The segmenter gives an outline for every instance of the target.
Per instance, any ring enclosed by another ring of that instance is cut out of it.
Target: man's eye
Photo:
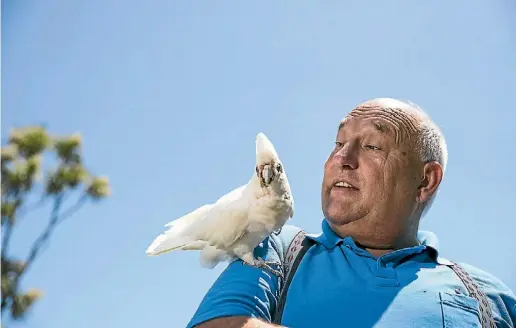
[[[372,145],[367,145],[364,147],[374,150],[380,150],[380,148],[376,146]]]
[[[343,144],[342,142],[337,142],[339,141],[335,142],[335,146],[336,148],[340,148],[344,145]]]

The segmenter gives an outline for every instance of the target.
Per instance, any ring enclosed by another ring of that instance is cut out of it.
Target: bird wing
[[[191,227],[192,235],[195,235],[196,239],[205,241],[209,244],[218,248],[223,249],[227,248],[243,235],[247,227],[248,221],[248,214],[251,200],[247,192],[247,185],[242,185],[229,193],[221,197],[214,205],[203,219]]]
[[[207,244],[215,246],[223,249],[227,247],[242,235],[246,225],[248,206],[245,201],[245,190],[247,185],[243,185],[220,197],[214,204],[206,204],[183,216],[166,224],[167,230],[155,238],[145,253],[149,255],[160,255],[173,250],[189,248],[190,249],[201,249]]]

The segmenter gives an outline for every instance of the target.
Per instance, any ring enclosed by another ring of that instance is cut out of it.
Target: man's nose
[[[356,169],[358,166],[358,151],[357,146],[353,143],[348,142],[341,147],[334,155],[334,156],[337,161],[342,167],[346,167],[350,169]]]

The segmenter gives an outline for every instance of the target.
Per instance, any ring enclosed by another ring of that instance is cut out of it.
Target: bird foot
[[[254,266],[264,269],[276,275],[277,276],[282,278],[283,277],[282,272],[271,267],[271,265],[275,265],[280,266],[281,264],[277,262],[271,261],[265,261],[260,257],[258,257],[256,261]]]

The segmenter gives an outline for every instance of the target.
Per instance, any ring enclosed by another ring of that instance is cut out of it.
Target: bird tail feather
[[[162,254],[177,250],[191,250],[200,249],[200,244],[193,240],[189,237],[184,237],[174,238],[165,234],[161,234],[155,239],[147,249],[146,252],[147,255],[152,256],[162,255]]]
[[[213,205],[211,204],[202,206],[195,210],[175,220],[170,222],[165,225],[168,229],[163,233],[156,237],[146,251],[146,254],[150,256],[155,256],[176,250],[197,250],[202,249],[205,243],[204,241],[198,241],[189,236],[184,234],[188,227],[200,220],[207,214]]]

